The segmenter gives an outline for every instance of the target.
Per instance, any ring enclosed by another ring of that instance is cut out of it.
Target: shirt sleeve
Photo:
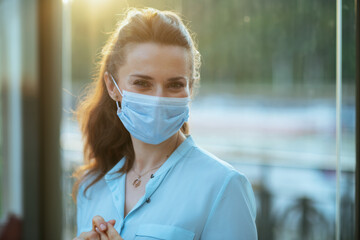
[[[256,216],[256,206],[255,197],[249,180],[242,174],[236,171],[232,171],[228,176],[220,190],[211,210],[201,236],[202,240],[222,239],[233,240],[257,240],[257,231],[255,222]]]

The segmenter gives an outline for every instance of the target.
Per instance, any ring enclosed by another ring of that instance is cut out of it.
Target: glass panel
[[[250,179],[256,195],[258,211],[257,220],[259,239],[335,239],[336,164],[335,121],[336,108],[335,104],[336,2],[315,0],[293,1],[280,0],[266,1],[188,1],[132,1],[128,2],[111,0],[103,1],[76,0],[64,1],[66,33],[64,37],[65,74],[64,81],[64,107],[69,110],[75,108],[77,97],[86,84],[90,82],[95,70],[96,57],[107,38],[107,33],[113,30],[117,19],[116,15],[123,13],[127,6],[146,6],[179,11],[190,23],[191,29],[196,33],[203,61],[201,87],[192,105],[190,121],[190,131],[198,145],[233,165]],[[344,0],[343,25],[344,36],[343,105],[343,204],[347,203],[345,197],[350,193],[350,202],[354,197],[354,145],[354,74],[354,32],[353,1]],[[75,208],[69,196],[73,182],[69,178],[73,169],[82,162],[82,143],[77,123],[64,113],[62,135],[66,207],[65,240],[75,236]],[[351,207],[344,206],[343,213],[351,214]],[[351,226],[343,224],[343,233]]]
[[[340,225],[341,229],[340,234],[340,239],[355,239],[355,166],[356,162],[355,155],[355,79],[356,71],[355,50],[356,46],[355,41],[355,1],[343,0],[342,11],[342,39],[342,110],[342,131],[341,168],[340,195],[341,199],[340,204]]]
[[[23,47],[21,39],[22,31],[22,26],[21,5],[19,1],[0,1],[0,8],[0,86],[1,107],[0,118],[1,129],[0,152],[1,191],[0,195],[1,203],[0,207],[1,211],[0,217],[6,218],[8,214],[14,214],[20,217],[23,213],[22,204],[22,151],[22,137],[21,88],[22,72],[23,68],[22,64],[23,56],[21,50]]]
[[[312,1],[277,1],[213,1],[205,6],[200,2],[183,1],[183,13],[190,18],[195,31],[199,33],[200,52],[204,55],[204,65],[202,71],[202,88],[192,110],[192,130],[198,141],[216,155],[232,164],[247,175],[255,188],[258,204],[257,225],[260,239],[334,239],[336,182],[335,149],[335,39],[336,2]],[[194,10],[203,7],[201,16]]]

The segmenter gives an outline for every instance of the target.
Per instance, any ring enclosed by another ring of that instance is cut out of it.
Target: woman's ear
[[[114,83],[113,82],[111,76],[109,75],[111,74],[106,71],[104,74],[103,79],[104,79],[108,94],[109,94],[110,98],[111,98],[115,101],[121,101],[121,97]]]

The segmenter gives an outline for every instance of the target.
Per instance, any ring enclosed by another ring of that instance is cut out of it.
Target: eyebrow
[[[130,75],[130,77],[137,77],[148,80],[155,80],[151,77],[146,75],[138,74],[132,74],[134,75]],[[177,77],[169,78],[168,81],[175,81],[183,79],[186,80],[188,79],[185,77],[179,76]]]

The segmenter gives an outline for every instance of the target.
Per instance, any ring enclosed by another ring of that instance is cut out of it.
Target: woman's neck
[[[154,168],[160,165],[160,167],[172,153],[186,138],[183,133],[179,129],[179,131],[168,139],[161,143],[157,145],[148,144],[141,141],[131,136],[135,154],[135,160],[132,169],[133,169],[140,174],[147,171],[152,168]]]

